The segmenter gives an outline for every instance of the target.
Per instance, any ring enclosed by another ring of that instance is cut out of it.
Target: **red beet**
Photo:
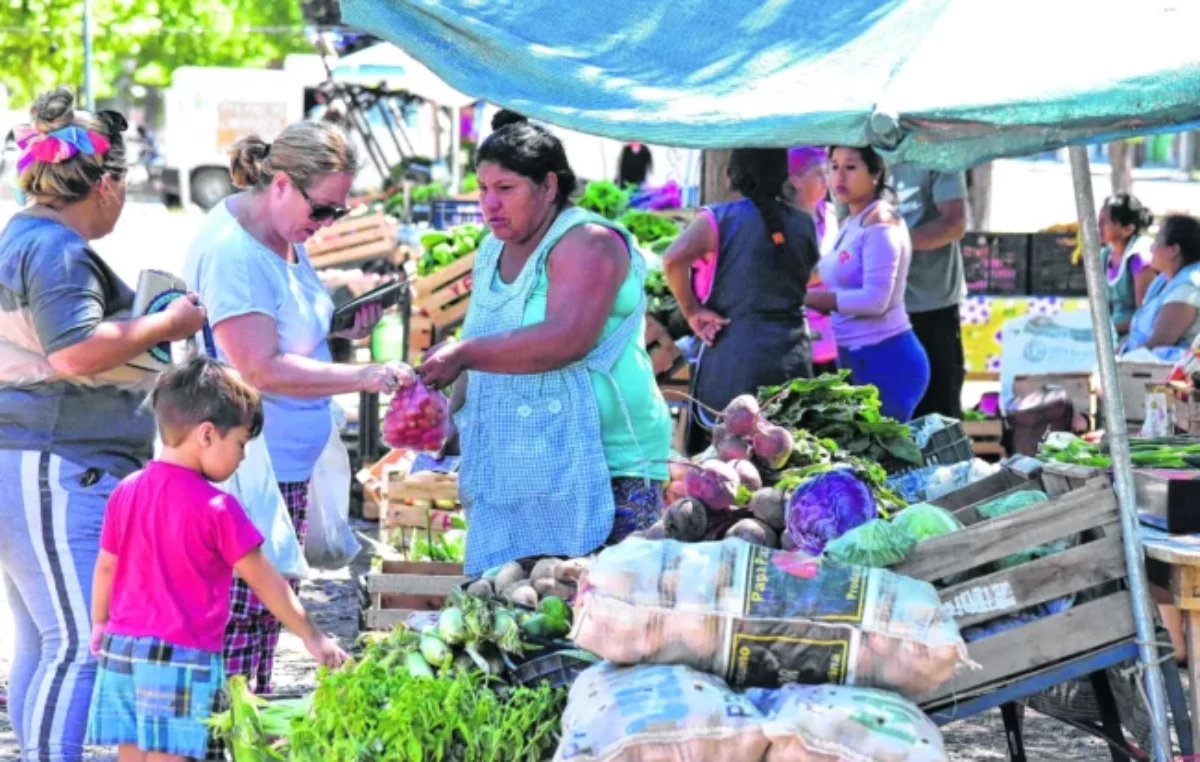
[[[746,394],[736,397],[727,405],[722,414],[726,433],[742,437],[749,437],[754,434],[759,424],[761,411],[758,403],[754,396]]]
[[[762,478],[757,468],[749,460],[744,459],[735,461],[731,464],[738,476],[741,485],[745,487],[752,492],[756,491],[762,488],[763,484]]]
[[[728,435],[724,439],[719,441],[717,445],[717,458],[722,461],[730,463],[736,461],[749,459],[751,452],[750,444],[745,440],[736,436]]]
[[[773,469],[777,470],[785,466],[793,448],[794,442],[790,433],[784,428],[770,424],[763,424],[754,434],[752,440],[753,451],[757,455]]]
[[[688,496],[698,499],[711,509],[722,510],[730,508],[734,503],[739,482],[737,473],[729,464],[716,460],[706,462],[700,467],[689,472],[683,483]]]

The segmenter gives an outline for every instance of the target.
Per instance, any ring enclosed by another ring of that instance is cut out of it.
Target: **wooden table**
[[[1142,524],[1141,531],[1146,557],[1151,561],[1157,561],[1169,567],[1170,575],[1170,590],[1174,604],[1181,610],[1185,625],[1185,636],[1188,655],[1188,662],[1190,717],[1193,738],[1200,740],[1200,535],[1172,535],[1160,529]]]

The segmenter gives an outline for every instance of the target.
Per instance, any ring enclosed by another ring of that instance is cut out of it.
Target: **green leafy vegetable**
[[[625,209],[628,204],[630,194],[611,181],[592,181],[587,184],[583,195],[576,204],[580,207],[610,219],[617,219]]]

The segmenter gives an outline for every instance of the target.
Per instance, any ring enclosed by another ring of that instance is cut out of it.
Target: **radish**
[[[668,465],[669,482],[681,482],[685,477],[687,472],[690,468],[688,462],[677,460],[671,460]]]
[[[717,459],[726,462],[731,462],[748,459],[751,454],[751,449],[749,443],[745,440],[737,436],[729,435],[722,440],[720,440],[717,446]]]
[[[446,398],[418,381],[394,394],[386,413],[383,430],[383,439],[390,447],[424,451],[436,451],[442,448],[447,432],[449,413]]]
[[[664,534],[666,538],[689,542],[701,540],[707,528],[707,515],[704,504],[697,498],[685,498],[668,506],[663,515],[662,524]]]
[[[779,545],[779,535],[771,528],[757,519],[748,518],[735,523],[725,534],[725,538],[734,537],[755,545],[776,549]]]
[[[759,424],[761,412],[760,407],[754,396],[746,394],[733,398],[722,413],[726,433],[742,437],[750,437],[754,434]]]
[[[794,444],[792,436],[786,429],[769,423],[761,426],[756,430],[752,438],[752,446],[754,453],[764,461],[772,470],[778,470],[784,467],[790,457]]]
[[[761,489],[763,485],[763,480],[757,468],[748,460],[742,459],[731,463],[739,479],[740,484],[752,492]]]
[[[777,532],[781,532],[786,528],[785,517],[785,497],[783,491],[773,487],[756,490],[752,496],[748,506],[756,518]]]

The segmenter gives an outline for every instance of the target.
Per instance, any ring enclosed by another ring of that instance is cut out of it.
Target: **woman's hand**
[[[695,335],[699,338],[708,346],[712,346],[717,335],[724,326],[729,324],[730,320],[707,308],[701,307],[688,316],[688,323]]]
[[[391,394],[404,387],[411,385],[416,380],[416,376],[411,367],[400,363],[390,363],[386,364],[375,364],[363,366],[359,371],[359,392],[378,394],[383,393]]]
[[[432,387],[440,388],[454,383],[466,368],[463,353],[464,342],[448,342],[434,348],[428,352],[425,361],[416,370],[425,384]]]
[[[203,328],[206,318],[206,309],[201,305],[197,294],[188,292],[185,296],[173,299],[163,312],[167,319],[167,334],[164,338],[170,341],[178,341],[190,338]]]
[[[370,335],[374,327],[382,317],[383,310],[382,306],[376,303],[363,305],[355,314],[354,324],[351,328],[333,334],[337,337],[352,340],[362,339]]]

